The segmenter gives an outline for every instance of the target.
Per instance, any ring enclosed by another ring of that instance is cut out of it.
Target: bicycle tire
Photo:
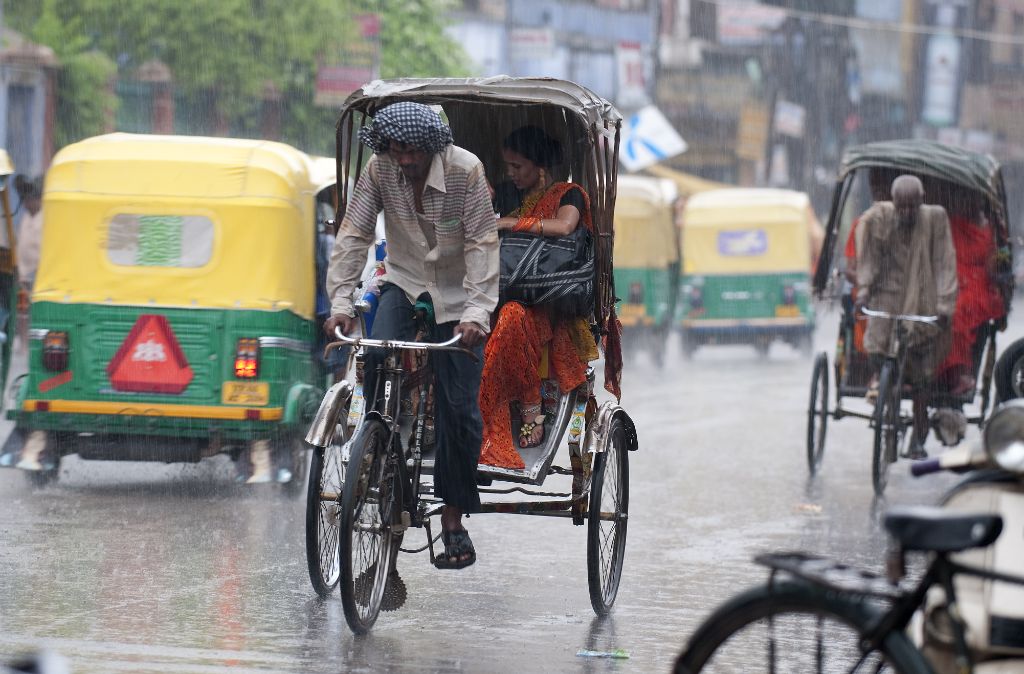
[[[339,542],[339,521],[344,480],[344,468],[341,461],[341,448],[332,444],[325,448],[314,448],[310,465],[308,480],[305,518],[305,542],[308,571],[313,588],[320,597],[327,598],[337,585],[340,577]],[[325,493],[336,493],[335,499],[326,499],[321,496]]]
[[[878,396],[873,417],[874,427],[872,462],[872,486],[877,496],[883,496],[887,484],[889,467],[896,459],[897,447],[900,435],[900,405],[901,399],[900,382],[896,380],[896,373],[893,363],[887,361],[882,367],[879,379]]]
[[[828,376],[828,360],[826,352],[821,352],[816,356],[812,374],[809,398],[807,434],[807,457],[809,474],[812,478],[817,474],[822,461],[827,430],[829,385]]]
[[[627,526],[629,493],[628,450],[624,425],[621,419],[616,418],[611,421],[609,428],[610,442],[606,451],[595,455],[588,518],[587,552],[588,586],[592,607],[597,615],[606,615],[611,609],[617,595],[624,559]],[[601,511],[614,513],[614,520],[601,519]]]
[[[754,673],[759,672],[864,671],[900,674],[923,674],[932,671],[925,659],[902,631],[891,632],[883,639],[877,651],[861,652],[860,638],[879,617],[879,610],[858,599],[833,593],[821,588],[796,581],[781,581],[755,587],[737,595],[716,609],[695,631],[673,666],[675,674],[711,674],[718,671]],[[835,668],[836,659],[849,656],[854,667]],[[760,627],[764,627],[768,637],[760,649],[756,638]],[[766,654],[770,659],[763,668],[751,662]],[[812,651],[803,658],[797,649],[806,643]],[[741,634],[752,639],[739,644],[731,640]],[[846,628],[849,640],[841,639],[836,628]],[[826,634],[822,626],[826,620],[832,629]],[[778,664],[778,657],[786,658],[786,662]]]
[[[392,449],[389,430],[379,418],[365,421],[351,445],[350,459],[346,471],[339,523],[340,590],[345,618],[354,634],[364,634],[370,630],[379,614],[386,584],[394,558],[392,547],[397,544],[393,531],[402,491],[398,457]]]

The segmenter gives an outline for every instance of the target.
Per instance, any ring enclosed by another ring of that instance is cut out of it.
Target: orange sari
[[[582,385],[586,379],[586,365],[574,341],[571,326],[565,321],[552,322],[544,306],[528,307],[516,302],[509,302],[502,306],[485,348],[479,402],[483,420],[483,437],[480,460],[483,464],[514,469],[523,468],[524,464],[511,435],[511,416],[510,405],[511,401],[532,402],[541,400],[541,378],[539,368],[545,347],[548,347],[549,376],[557,381],[562,394]],[[522,213],[520,217],[554,218],[568,189],[583,189],[571,183],[554,183],[529,212]],[[581,214],[581,224],[593,231],[588,198],[584,192],[585,211]]]

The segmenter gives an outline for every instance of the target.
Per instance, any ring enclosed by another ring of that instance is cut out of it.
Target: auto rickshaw
[[[240,480],[303,485],[306,453],[302,438],[325,387],[325,372],[315,347],[320,331],[314,317],[318,200],[330,202],[335,180],[303,153],[287,145],[266,141],[115,133],[88,139],[64,148],[55,157],[46,176],[43,199],[44,228],[39,269],[31,296],[28,371],[18,384],[14,408],[7,415],[17,426],[3,447],[1,463],[25,468],[35,484],[55,479],[62,456],[75,453],[86,459],[192,462],[223,452],[236,459]]]
[[[734,343],[751,344],[762,354],[766,354],[772,342],[780,338],[805,352],[810,353],[815,319],[810,297],[810,276],[817,253],[821,229],[805,193],[788,190],[761,188],[731,188],[702,192],[689,198],[683,212],[683,272],[681,302],[682,345],[684,356],[689,357],[701,345]]]
[[[619,310],[619,319],[623,327],[623,354],[631,355],[642,349],[648,352],[656,365],[663,362],[666,340],[674,318],[679,287],[679,230],[676,223],[678,191],[674,183],[668,179],[626,175],[618,177],[615,225],[618,235],[615,242],[615,284],[622,297]]]
[[[10,191],[11,177],[14,173],[15,169],[6,151],[0,148],[0,215],[2,222],[0,229],[0,386],[4,386],[10,366],[17,318],[16,314],[17,280],[16,240],[13,225],[13,216],[10,204]]]
[[[1004,327],[1013,291],[1012,258],[1008,225],[1006,193],[1000,164],[991,156],[928,140],[906,139],[863,144],[846,149],[839,170],[821,256],[813,278],[814,295],[826,299],[840,299],[842,303],[834,362],[829,363],[829,354],[823,351],[815,357],[810,387],[806,448],[809,472],[813,477],[821,467],[829,418],[855,417],[868,421],[873,434],[872,457],[872,484],[877,495],[885,491],[890,464],[908,454],[911,420],[903,402],[910,395],[900,380],[901,365],[885,363],[875,367],[863,346],[863,321],[853,311],[852,285],[847,273],[850,257],[856,260],[856,243],[851,234],[860,214],[870,206],[873,198],[888,200],[888,185],[900,174],[916,175],[924,183],[924,203],[942,205],[949,214],[958,260],[969,260],[976,254],[964,249],[966,238],[957,237],[955,216],[965,216],[969,202],[978,232],[987,232],[982,254],[988,261],[983,276],[992,279],[996,314],[977,327],[972,344],[968,345],[972,385],[957,390],[955,382],[946,380],[946,362],[939,365],[934,388],[929,393],[930,422],[943,444],[954,445],[961,441],[966,424],[985,424],[992,395],[993,372],[1007,387],[1011,357],[1006,359],[1001,376],[996,365],[996,333]],[[878,373],[878,394],[874,403],[864,402],[873,370]],[[834,386],[834,397],[830,404],[830,386]],[[958,318],[953,315],[954,333]]]

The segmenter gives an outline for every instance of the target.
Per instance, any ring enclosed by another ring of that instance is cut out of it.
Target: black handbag
[[[530,306],[549,304],[559,313],[573,317],[586,317],[593,311],[595,262],[593,236],[581,222],[574,232],[564,237],[546,237],[511,231],[502,232],[500,247],[500,273],[499,302],[515,301]]]

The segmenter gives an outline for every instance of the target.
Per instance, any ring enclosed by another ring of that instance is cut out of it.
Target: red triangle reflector
[[[193,378],[193,372],[165,316],[142,314],[138,319],[126,338],[106,368],[113,388],[118,391],[166,393],[179,394],[186,388]]]

